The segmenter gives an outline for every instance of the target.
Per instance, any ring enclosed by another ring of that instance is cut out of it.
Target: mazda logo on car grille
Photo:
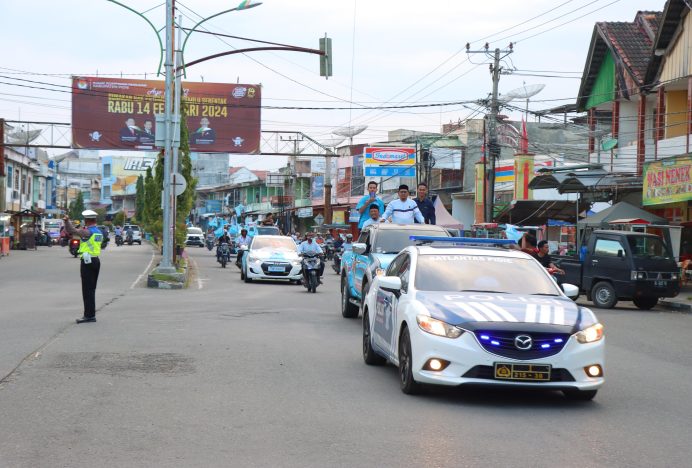
[[[532,348],[533,342],[531,336],[525,335],[517,335],[514,340],[514,344],[517,349],[522,350],[528,350]]]

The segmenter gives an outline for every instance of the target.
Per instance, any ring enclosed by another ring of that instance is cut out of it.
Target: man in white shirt
[[[240,247],[244,245],[248,247],[252,239],[248,236],[248,230],[244,228],[241,231],[240,236],[236,237],[235,240],[237,251],[237,256],[236,265],[240,265],[242,260],[242,256],[245,251]]]
[[[306,240],[301,243],[298,247],[298,253],[303,254],[322,255],[323,251],[319,244],[313,241],[313,233],[309,232],[306,235]],[[323,274],[324,270],[324,263],[320,257],[320,263],[318,281],[322,284],[321,278]],[[306,271],[303,271],[304,276]]]
[[[363,224],[361,229],[363,229],[370,225],[378,223],[381,221],[379,205],[375,204],[371,204],[369,208],[369,217]]]
[[[407,185],[401,184],[398,191],[399,199],[392,200],[387,206],[383,217],[392,223],[397,224],[414,224],[414,220],[424,225],[424,218],[415,201],[409,198],[409,189]]]

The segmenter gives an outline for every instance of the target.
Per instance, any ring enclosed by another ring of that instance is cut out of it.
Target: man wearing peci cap
[[[69,235],[78,235],[81,241],[79,249],[80,263],[80,271],[84,309],[83,316],[75,321],[79,324],[96,321],[95,295],[98,277],[100,270],[100,262],[99,258],[101,249],[101,243],[103,239],[103,234],[96,225],[97,221],[97,213],[91,210],[86,210],[82,212],[85,223],[85,227],[80,229],[75,228],[70,221],[68,216],[64,216],[65,228]]]
[[[418,207],[417,203],[409,197],[409,187],[404,184],[399,186],[398,194],[399,198],[391,201],[387,206],[383,216],[387,220],[395,224],[414,224],[414,221],[423,224],[425,223],[424,217]]]

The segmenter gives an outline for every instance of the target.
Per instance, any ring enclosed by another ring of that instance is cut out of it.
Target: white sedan
[[[604,382],[604,328],[592,311],[573,302],[538,262],[523,252],[495,248],[463,247],[433,243],[427,246],[412,246],[401,251],[389,266],[384,276],[377,276],[366,297],[363,318],[363,357],[368,365],[381,365],[388,361],[399,367],[401,391],[415,394],[423,384],[534,387],[564,391],[565,397],[581,400],[591,400]],[[564,284],[563,289],[572,297],[579,293],[575,286]]]
[[[241,274],[241,279],[248,283],[255,279],[278,280],[290,280],[297,283],[301,281],[302,275],[301,260],[295,243],[291,237],[273,235],[254,235],[248,250],[242,257]]]

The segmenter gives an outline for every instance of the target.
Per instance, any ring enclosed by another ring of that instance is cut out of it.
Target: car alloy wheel
[[[382,365],[387,361],[382,357],[375,352],[372,347],[370,328],[368,313],[366,309],[363,314],[363,335],[362,339],[363,343],[363,357],[366,364],[371,365]]]
[[[414,380],[412,370],[413,362],[409,331],[407,327],[402,331],[399,343],[399,369],[401,390],[407,394],[415,394],[419,393],[421,389],[421,385]]]

